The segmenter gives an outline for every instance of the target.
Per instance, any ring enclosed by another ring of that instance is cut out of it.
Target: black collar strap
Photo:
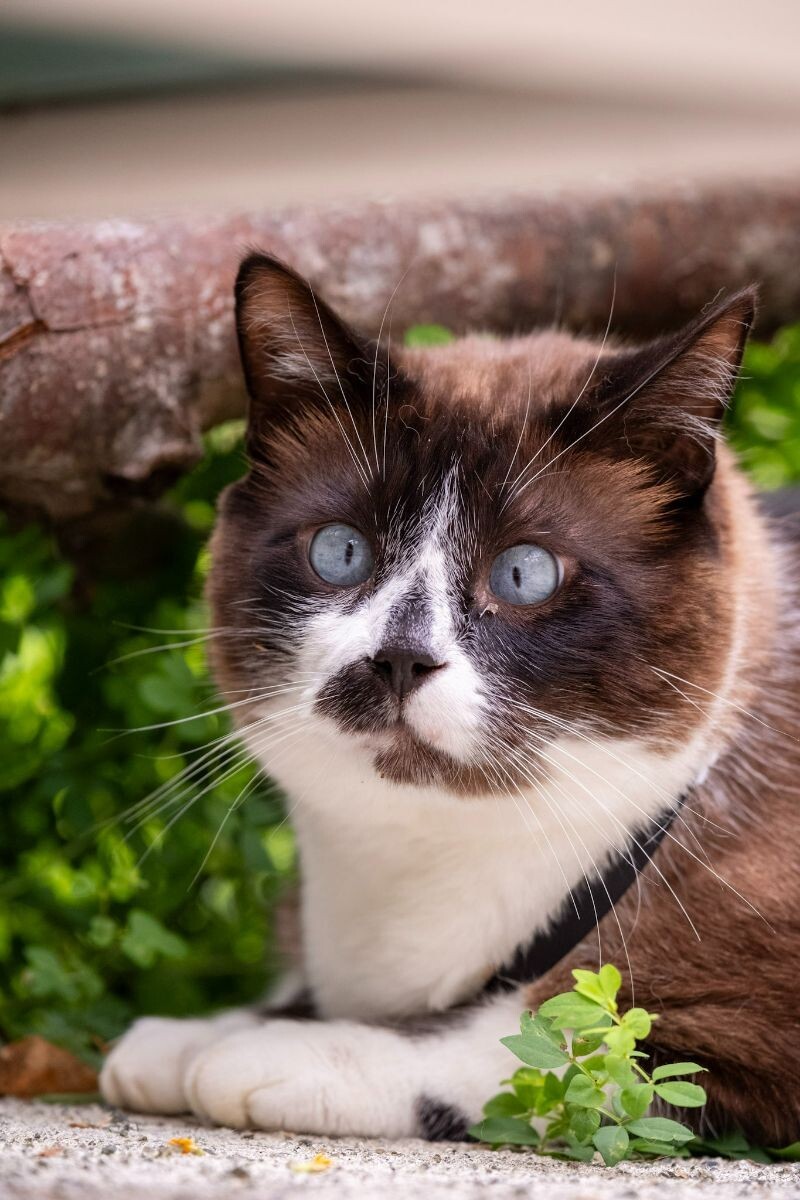
[[[670,828],[687,798],[684,794],[669,812],[658,819],[624,851],[616,855],[602,873],[582,882],[565,900],[559,913],[547,929],[535,935],[529,943],[519,945],[511,960],[490,978],[484,989],[489,992],[510,991],[521,984],[534,982],[558,963],[580,943],[631,887]]]

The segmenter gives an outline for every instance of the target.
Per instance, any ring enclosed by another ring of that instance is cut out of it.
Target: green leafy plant
[[[728,436],[739,456],[742,464],[758,486],[764,489],[773,489],[793,483],[800,477],[800,323],[780,329],[771,342],[751,341],[746,349],[741,376],[726,423]]]
[[[101,1043],[117,1035],[140,1011],[184,1015],[253,1000],[262,993],[276,964],[271,914],[280,891],[293,874],[293,842],[278,792],[233,745],[226,752],[227,714],[221,711],[206,663],[208,617],[201,597],[208,561],[206,543],[219,490],[243,471],[242,423],[231,423],[209,435],[205,459],[148,515],[145,533],[136,525],[133,547],[123,525],[97,566],[68,560],[49,533],[31,524],[16,529],[0,515],[0,795],[4,816],[0,832],[0,1041],[35,1032],[96,1062]],[[124,557],[144,546],[149,557],[137,572],[115,572],[112,556],[118,543]],[[134,808],[161,787],[163,804]],[[203,757],[216,741],[221,754]]]
[[[484,1107],[484,1119],[469,1131],[474,1138],[492,1145],[530,1146],[540,1153],[588,1162],[598,1152],[609,1167],[626,1158],[686,1154],[694,1131],[670,1117],[648,1115],[655,1099],[677,1108],[699,1108],[707,1101],[703,1087],[687,1078],[705,1070],[692,1061],[658,1065],[650,1073],[644,1065],[648,1057],[636,1044],[649,1036],[656,1015],[636,1007],[620,1013],[616,999],[621,983],[620,972],[608,963],[597,973],[575,969],[575,989],[547,1000],[533,1016],[529,1011],[522,1015],[520,1033],[500,1039],[525,1065],[504,1082],[512,1088],[493,1097]]]

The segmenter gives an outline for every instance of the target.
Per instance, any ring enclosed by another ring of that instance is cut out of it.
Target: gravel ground
[[[305,1191],[316,1200],[386,1197],[411,1200],[456,1196],[469,1200],[520,1200],[538,1196],[545,1200],[680,1200],[686,1197],[787,1197],[800,1196],[800,1166],[730,1163],[717,1159],[622,1165],[614,1169],[555,1163],[526,1153],[492,1152],[458,1145],[304,1137],[210,1129],[191,1121],[134,1116],[95,1105],[65,1106],[0,1099],[0,1200],[177,1200],[279,1200]],[[170,1143],[171,1138],[191,1138],[202,1153],[185,1153]],[[306,1170],[318,1153],[328,1156],[332,1162],[317,1174]]]

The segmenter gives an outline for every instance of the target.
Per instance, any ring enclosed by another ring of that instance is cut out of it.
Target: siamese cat
[[[109,1102],[149,1113],[189,1112],[228,1126],[329,1134],[460,1139],[517,1062],[498,1039],[517,1030],[520,1013],[572,984],[570,969],[613,961],[624,973],[622,1000],[659,1013],[646,1049],[654,1058],[689,1059],[708,1067],[706,1128],[737,1128],[771,1146],[800,1136],[800,754],[797,524],[754,496],[720,431],[755,308],[752,289],[715,303],[680,331],[638,347],[603,345],[552,330],[501,341],[474,335],[434,349],[396,349],[363,341],[287,266],[257,253],[241,264],[236,290],[238,335],[249,396],[248,474],[221,499],[210,584],[216,678],[251,753],[284,788],[298,844],[302,878],[296,963],[270,1006],[190,1020],[140,1019],[109,1054],[100,1083]]]

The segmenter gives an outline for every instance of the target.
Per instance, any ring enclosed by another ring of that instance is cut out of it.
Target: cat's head
[[[706,696],[717,689],[732,650],[736,617],[731,544],[730,457],[718,444],[722,416],[736,378],[755,300],[750,290],[715,305],[678,333],[637,348],[615,348],[550,331],[507,341],[476,336],[421,352],[362,341],[295,273],[266,256],[247,258],[237,282],[237,323],[249,396],[249,474],[226,493],[215,538],[211,585],[218,678],[245,726],[277,710],[297,712],[320,731],[320,756],[331,737],[350,746],[380,775],[394,782],[475,794],[509,791],[547,771],[547,747],[560,737],[636,739],[665,750],[689,741],[703,720]]]

